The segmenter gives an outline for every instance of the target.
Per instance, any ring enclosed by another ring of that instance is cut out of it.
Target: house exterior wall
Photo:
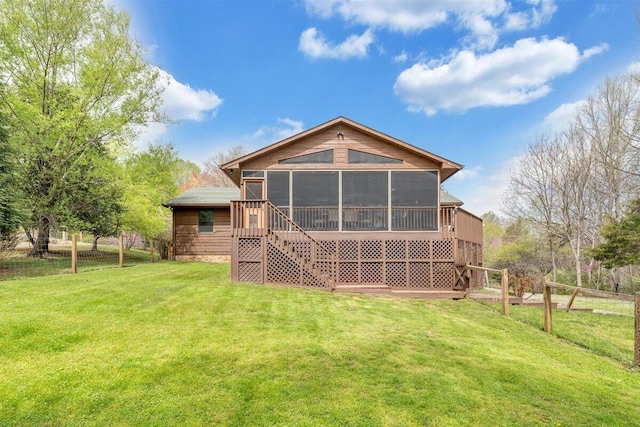
[[[175,258],[178,260],[201,260],[210,261],[229,260],[231,253],[231,236],[230,213],[229,207],[224,207],[210,208],[206,207],[200,208],[183,208],[173,207],[174,235],[174,242]],[[198,233],[198,211],[201,209],[209,209],[214,211],[214,232],[210,233]]]
[[[470,213],[463,209],[457,209],[455,216],[455,236],[459,239],[482,245],[483,243],[483,232],[482,219]]]
[[[370,170],[374,169],[395,170],[407,170],[422,169],[439,170],[438,164],[401,148],[387,143],[376,137],[359,132],[353,128],[342,124],[337,124],[305,138],[249,161],[242,165],[242,170]],[[349,148],[389,157],[403,159],[403,164],[384,165],[356,164],[347,164],[347,152]],[[319,165],[315,164],[278,164],[278,160],[302,155],[324,150],[334,148],[334,164]],[[337,137],[339,131],[343,133],[344,139]]]

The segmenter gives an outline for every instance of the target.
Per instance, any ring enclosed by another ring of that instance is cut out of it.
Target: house
[[[444,291],[463,290],[480,284],[480,279],[464,267],[468,264],[482,265],[482,220],[461,208],[462,202],[441,191],[441,184],[461,169],[461,165],[343,117],[339,117],[325,123],[222,165],[222,169],[239,187],[238,200],[229,193],[230,214],[223,213],[226,197],[208,200],[199,194],[190,203],[179,197],[168,203],[174,211],[174,242],[176,257],[199,255],[215,239],[220,245],[219,249],[210,248],[211,253],[225,249],[229,238],[233,280],[345,289],[373,289],[392,292]],[[206,213],[207,209],[213,214],[213,228]],[[208,231],[212,236],[200,236]]]
[[[217,188],[205,187],[203,188],[192,188],[165,203],[165,206],[172,208],[172,230],[173,256],[175,260],[229,261],[231,257],[231,232],[230,209],[231,200],[238,200],[240,196],[239,188]]]

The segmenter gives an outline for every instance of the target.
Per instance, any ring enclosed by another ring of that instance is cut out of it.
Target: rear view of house
[[[462,202],[441,191],[441,183],[460,170],[461,165],[342,117],[330,121],[220,166],[240,189],[240,199],[231,201],[230,219],[232,279],[238,281],[281,283],[320,287],[361,288],[368,287],[400,292],[440,290],[462,290],[479,282],[477,277],[462,275],[465,264],[482,265],[482,220],[461,208]]]

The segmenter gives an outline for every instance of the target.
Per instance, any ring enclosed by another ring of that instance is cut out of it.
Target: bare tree
[[[555,279],[557,252],[559,247],[565,244],[569,246],[573,255],[577,285],[582,287],[582,264],[585,241],[590,241],[588,232],[594,228],[593,218],[600,215],[593,210],[595,194],[591,185],[591,171],[596,160],[589,141],[577,127],[571,126],[568,131],[554,135],[554,137],[542,136],[527,148],[521,160],[520,169],[513,175],[509,190],[505,199],[505,205],[510,215],[524,218],[534,224],[538,232],[547,242],[551,256],[552,270]]]
[[[246,154],[246,149],[241,145],[237,145],[217,152],[205,161],[204,167],[202,172],[187,183],[185,188],[210,186],[217,187],[235,187],[236,185],[220,168],[219,166]]]
[[[526,219],[533,224],[540,235],[546,240],[550,254],[552,276],[555,281],[557,268],[556,262],[558,248],[564,243],[559,237],[560,233],[556,230],[557,224],[556,212],[557,194],[555,190],[556,178],[559,174],[559,167],[556,161],[556,153],[560,148],[562,144],[558,136],[540,135],[535,142],[529,145],[520,159],[520,168],[512,174],[510,186],[503,201],[505,208],[505,213],[512,217]]]
[[[619,221],[626,204],[640,195],[640,151],[637,143],[640,139],[640,81],[637,75],[628,74],[612,78],[608,78],[587,101],[576,118],[576,125],[588,139],[597,160],[592,166],[591,172],[592,176],[591,184],[593,191],[598,195],[594,199],[594,209],[600,213],[593,218],[595,223],[591,233],[591,245],[595,246],[599,241],[599,233],[605,215]],[[620,281],[616,277],[622,274],[619,268],[609,270],[609,282],[613,286]],[[591,268],[588,273],[591,282]],[[599,268],[598,277],[603,272]],[[589,264],[594,265],[593,259]]]

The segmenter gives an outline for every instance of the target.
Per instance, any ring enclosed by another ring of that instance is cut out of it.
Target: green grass
[[[388,426],[639,425],[640,372],[584,346],[577,346],[519,320],[517,312],[510,318],[497,314],[494,308],[471,301],[428,301],[374,297],[263,285],[229,283],[229,266],[192,263],[161,263],[0,283],[0,425],[177,425]]]

